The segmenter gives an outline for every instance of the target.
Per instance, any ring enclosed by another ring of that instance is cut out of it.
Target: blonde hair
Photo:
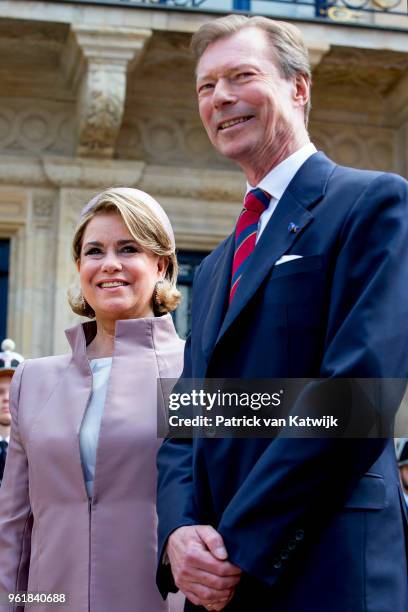
[[[304,75],[310,84],[311,80],[311,70],[308,52],[299,29],[292,24],[259,16],[248,17],[243,15],[233,14],[204,23],[192,37],[190,48],[196,59],[197,63],[209,45],[222,38],[230,36],[246,28],[257,28],[265,32],[270,43],[272,56],[278,67],[282,77],[288,80],[298,75]],[[304,108],[304,120],[307,127],[311,106],[310,97]]]
[[[147,194],[136,189],[118,188],[111,188],[98,195],[84,208],[74,234],[72,245],[72,254],[75,264],[80,260],[83,237],[89,221],[98,214],[105,212],[114,212],[119,214],[135,241],[145,250],[162,257],[168,262],[164,280],[157,283],[153,297],[153,312],[157,316],[176,309],[181,299],[181,295],[176,286],[178,267],[175,251],[174,238],[170,223],[162,208]],[[84,299],[81,291],[79,295],[68,294],[68,300],[72,309],[76,314],[90,318],[95,318],[95,313],[91,307]]]

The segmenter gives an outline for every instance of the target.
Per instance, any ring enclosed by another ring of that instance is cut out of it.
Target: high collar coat
[[[117,321],[113,360],[98,443],[93,498],[88,500],[81,463],[79,433],[92,388],[92,375],[86,353],[86,344],[95,333],[95,322],[79,325],[66,332],[73,354],[25,361],[14,376],[11,400],[13,420],[11,440],[0,499],[0,593],[22,591],[66,594],[68,605],[54,608],[74,612],[166,612],[169,604],[162,600],[155,586],[156,528],[156,453],[160,442],[156,434],[158,377],[178,378],[182,368],[183,342],[177,335],[170,315],[157,318]],[[29,609],[46,612],[55,607],[40,605]],[[10,608],[0,603],[1,612]]]

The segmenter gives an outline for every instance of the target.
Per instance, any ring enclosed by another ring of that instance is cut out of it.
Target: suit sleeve
[[[325,348],[320,375],[325,378],[406,378],[408,371],[408,303],[406,297],[408,282],[408,193],[406,181],[396,176],[383,174],[378,176],[358,195],[344,222],[340,236],[331,292]],[[218,529],[224,539],[230,560],[252,576],[271,587],[290,562],[294,549],[305,545],[309,537],[314,540],[327,519],[343,505],[359,480],[380,455],[388,441],[384,439],[337,439],[331,438],[309,439],[293,439],[278,437],[268,445],[223,513]],[[263,537],[258,539],[256,547],[248,546],[255,524]],[[307,388],[301,397],[305,407],[313,401]]]
[[[193,439],[175,439],[167,438],[159,450],[157,458],[158,476],[157,502],[158,524],[158,559],[157,584],[161,594],[165,598],[169,592],[176,592],[177,588],[174,582],[169,564],[163,563],[164,552],[168,538],[173,531],[182,526],[200,524],[194,507],[192,458],[193,454]],[[187,339],[184,354],[184,366],[181,378],[192,378],[191,348],[191,333]],[[198,268],[195,275],[196,281],[200,267]]]
[[[13,377],[10,394],[10,402],[12,417],[11,435],[3,481],[0,491],[0,594],[27,590],[28,568],[30,552],[31,530],[31,512],[29,494],[29,484],[27,456],[21,439],[19,425],[19,403],[20,389],[24,370],[25,362],[18,367]],[[13,609],[9,606],[0,604],[0,611],[5,612]]]

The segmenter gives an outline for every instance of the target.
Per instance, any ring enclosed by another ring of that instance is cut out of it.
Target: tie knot
[[[259,188],[255,188],[247,193],[244,202],[244,209],[255,212],[261,214],[268,208],[271,196],[261,189]]]
[[[4,451],[7,450],[8,444],[6,440],[0,440],[0,451]]]

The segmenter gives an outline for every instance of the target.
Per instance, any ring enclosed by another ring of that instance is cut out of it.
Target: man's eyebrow
[[[225,74],[242,70],[247,69],[257,70],[258,68],[257,67],[250,63],[244,63],[240,64],[225,68],[226,69],[221,72]],[[201,74],[201,75],[197,73],[197,81],[200,81],[208,79],[213,78],[214,72],[219,72],[217,71],[214,71],[206,73]]]

